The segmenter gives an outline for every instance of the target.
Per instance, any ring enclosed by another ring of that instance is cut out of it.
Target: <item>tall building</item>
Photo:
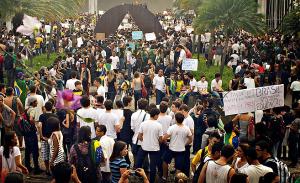
[[[263,14],[265,17],[267,22],[267,26],[270,28],[275,29],[279,28],[282,24],[282,21],[285,15],[289,13],[294,7],[294,1],[298,1],[296,0],[258,0],[259,7],[258,12]]]

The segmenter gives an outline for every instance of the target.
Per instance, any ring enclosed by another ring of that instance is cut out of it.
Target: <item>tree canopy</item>
[[[265,28],[265,24],[264,19],[262,15],[257,13],[258,3],[252,0],[251,1],[247,0],[204,0],[202,4],[197,11],[198,15],[194,21],[194,27],[197,33],[202,33],[206,30],[211,31],[219,30],[223,31],[226,36],[230,35],[237,31],[242,30],[246,31],[253,34],[259,34],[264,32]]]
[[[85,0],[1,0],[0,3],[0,19],[4,20],[8,20],[12,18],[15,14],[20,13],[24,13],[29,15],[38,17],[43,18],[50,21],[61,20],[65,18],[72,17],[76,15],[80,12],[80,9],[84,1]]]

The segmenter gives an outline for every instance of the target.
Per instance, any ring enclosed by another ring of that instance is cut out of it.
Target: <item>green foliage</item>
[[[265,30],[265,23],[262,15],[257,13],[258,5],[256,1],[252,0],[251,1],[247,0],[204,0],[197,12],[197,16],[194,21],[194,27],[197,33],[202,33],[206,30],[209,30],[211,32],[217,30],[222,30],[226,36],[231,36],[235,31],[243,30],[253,34],[262,34]]]
[[[300,8],[299,6],[293,10],[287,15],[284,17],[282,27],[282,32],[287,35],[294,35],[300,32]]]
[[[47,54],[43,54],[38,56],[33,57],[33,67],[30,67],[30,62],[29,60],[25,60],[25,65],[28,66],[28,69],[30,72],[39,71],[42,66],[48,67],[48,66],[52,65],[55,60],[59,55],[60,57],[60,54],[55,53],[51,53],[53,54],[50,54],[50,58],[51,59],[47,60]],[[63,56],[62,54],[61,56]]]
[[[200,59],[198,65],[198,70],[193,72],[194,76],[196,77],[197,81],[200,80],[201,75],[205,75],[209,85],[209,89],[210,89],[210,85],[212,80],[214,79],[214,75],[220,71],[220,66],[211,66],[208,68],[207,68],[205,60],[203,57],[200,57]],[[228,88],[229,81],[233,78],[233,73],[231,69],[227,67],[224,70],[223,76],[222,77],[223,85],[223,89],[225,90],[229,89]],[[196,58],[195,55],[194,58]]]
[[[31,16],[35,16],[40,18],[44,18],[49,21],[57,21],[61,20],[65,18],[68,18],[76,16],[80,11],[80,9],[85,1],[83,0],[1,0],[0,3],[0,19],[8,20],[13,17],[16,13],[23,13],[27,14]]]

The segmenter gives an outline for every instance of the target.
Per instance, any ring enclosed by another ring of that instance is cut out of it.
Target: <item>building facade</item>
[[[294,8],[294,2],[300,0],[258,0],[259,7],[258,12],[264,15],[266,19],[267,23],[267,26],[272,29],[277,29],[281,26],[284,16]]]

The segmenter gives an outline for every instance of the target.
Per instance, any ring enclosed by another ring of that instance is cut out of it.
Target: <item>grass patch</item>
[[[210,91],[210,86],[211,82],[214,78],[215,73],[219,73],[220,71],[220,66],[210,66],[209,69],[206,65],[205,59],[204,57],[200,57],[198,64],[198,70],[193,72],[194,76],[196,77],[197,81],[200,80],[200,77],[203,73],[206,77],[207,82],[208,80],[209,89]],[[233,73],[231,69],[225,66],[222,78],[222,85],[224,90],[228,90],[228,86],[229,82],[233,77]]]
[[[32,60],[32,66],[31,68],[30,61],[28,60],[25,61],[25,65],[29,67],[28,68],[31,72],[38,71],[39,71],[42,66],[48,67],[48,66],[52,65],[56,58],[61,55],[62,56],[63,56],[62,54],[52,53],[50,55],[49,61],[47,58],[47,54],[42,54],[38,56],[35,56]]]

